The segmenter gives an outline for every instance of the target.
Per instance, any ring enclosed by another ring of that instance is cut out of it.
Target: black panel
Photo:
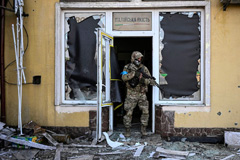
[[[68,22],[70,26],[70,30],[68,34],[68,40],[67,42],[69,46],[69,50],[70,60],[66,61],[66,78],[68,81],[70,87],[73,88],[78,88],[82,89],[83,87],[87,87],[91,90],[96,90],[97,76],[97,64],[95,58],[94,60],[96,48],[96,34],[94,33],[99,26],[98,24],[99,20],[100,19],[95,19],[94,20],[92,16],[88,18],[79,23],[77,23],[75,17],[70,17],[68,21]]]
[[[117,58],[115,52],[114,47],[111,47],[110,57],[111,67],[111,92],[110,90],[111,97],[111,101],[113,102],[117,102],[121,103],[122,102],[121,91],[122,86],[119,85],[122,85],[121,81],[118,80],[121,80],[120,71],[121,73],[118,63]]]
[[[190,18],[186,15],[175,13],[176,14],[166,13],[162,13],[159,15],[164,17],[161,22],[161,26],[164,32],[164,38],[163,40],[164,48],[162,51],[163,60],[162,58],[162,70],[168,74],[166,78],[168,85],[163,85],[164,97],[175,96],[187,96],[191,95],[199,89],[197,85],[196,73],[198,69],[198,61],[200,58],[200,32],[198,28],[199,26],[199,18],[198,14],[194,14],[192,18]]]

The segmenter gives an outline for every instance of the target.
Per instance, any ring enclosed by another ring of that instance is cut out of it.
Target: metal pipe
[[[17,23],[16,21],[17,27],[17,48],[16,57],[17,73],[18,90],[18,127],[20,130],[20,135],[22,135],[22,113],[21,115],[22,107],[22,69],[21,64],[22,64],[21,45],[20,45],[22,42],[21,40],[22,38],[20,33],[20,44],[19,43],[19,32],[21,32],[21,29],[18,17],[17,19]],[[20,13],[21,15],[21,10]]]
[[[5,79],[4,66],[5,68],[4,61],[4,43],[5,27],[5,10],[3,9],[1,9],[1,15],[0,13],[1,19],[0,17],[1,21],[1,29],[0,34],[1,32],[1,38],[0,43],[1,41],[1,45],[0,49],[1,47],[0,59],[1,67],[0,65],[1,82],[1,122],[6,122],[6,117],[5,100]],[[1,6],[5,6],[5,0],[2,0]]]
[[[18,94],[18,128],[20,128],[20,133],[22,136],[22,125],[21,110],[22,106],[21,108],[22,102],[21,102],[22,100],[22,83],[20,79],[20,69],[21,71],[19,64],[19,50],[16,50],[19,48],[19,44],[20,43],[16,43],[15,33],[14,28],[14,24],[12,24],[12,28],[13,38],[14,43],[15,55],[16,59],[17,73],[17,78]],[[17,41],[19,42],[18,37],[18,26],[17,29]],[[17,19],[17,27],[18,25],[18,17]]]

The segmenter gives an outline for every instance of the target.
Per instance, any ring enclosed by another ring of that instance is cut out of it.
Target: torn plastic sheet
[[[120,142],[115,142],[111,140],[110,141],[109,135],[105,132],[103,132],[104,135],[109,146],[113,148],[119,147],[120,146],[125,144]]]
[[[87,13],[83,12],[77,13],[73,12],[69,12],[65,14],[65,57],[67,61],[70,58],[69,55],[68,49],[69,47],[67,43],[68,39],[68,32],[70,31],[70,27],[68,22],[69,18],[74,17],[75,17],[75,18],[77,22],[78,23],[82,22],[82,21],[91,16],[92,16],[94,20],[100,19],[98,23],[98,25],[99,25],[101,29],[105,30],[105,25],[106,27],[105,22],[106,22],[105,15],[104,13],[95,13],[85,12]]]
[[[179,12],[174,13],[167,12],[163,13],[160,13],[160,41],[160,60],[160,76],[164,76],[167,83],[161,83],[165,79],[160,79],[160,84],[163,88],[162,93],[164,98],[178,97],[189,96],[193,96],[199,89],[198,82],[196,76],[199,69],[200,53],[200,37],[199,24],[200,18],[198,12],[188,12],[188,14]]]
[[[111,100],[112,102],[116,102],[120,103],[122,102],[121,91],[121,83],[120,78],[121,80],[120,73],[122,71],[120,71],[116,55],[114,49],[114,47],[111,47],[110,57],[111,61],[110,59],[111,67],[111,88],[110,92],[111,96]]]
[[[96,16],[91,16],[78,23],[77,22],[75,17],[70,17],[68,20],[70,30],[68,33],[68,40],[67,40],[69,55],[69,59],[66,59],[65,70],[66,68],[66,77],[65,75],[67,86],[68,84],[66,91],[69,95],[69,99],[82,100],[92,100],[96,99],[97,69],[97,63],[94,58],[96,51],[96,35],[95,33],[96,29],[100,27],[99,24],[100,19],[97,19]]]

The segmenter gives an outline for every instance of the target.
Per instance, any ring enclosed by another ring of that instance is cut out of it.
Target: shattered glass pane
[[[73,100],[80,101],[81,104],[87,101],[97,101],[97,90],[96,86],[97,82],[97,61],[96,57],[97,57],[96,47],[97,37],[97,29],[101,28],[105,31],[105,13],[65,13],[64,29],[65,35],[64,45],[65,49],[65,100]]]
[[[105,64],[106,60],[106,40],[107,39],[103,38],[101,40],[101,46],[102,52],[101,50],[102,56],[102,86],[103,84],[102,89],[102,99],[105,100],[106,100],[106,62]]]
[[[201,91],[200,89],[201,81],[200,77],[201,69],[200,57],[201,53],[201,47],[200,12],[161,12],[159,17],[160,25],[160,34],[159,36],[160,42],[159,55],[160,53],[159,76],[159,81],[162,88],[160,94],[160,100],[182,100],[199,101],[201,98]]]

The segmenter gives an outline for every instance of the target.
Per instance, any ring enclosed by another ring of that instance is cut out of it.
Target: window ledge
[[[62,105],[58,106],[55,106],[55,109],[57,113],[70,113],[83,112],[87,112],[91,110],[97,110],[97,106],[95,105],[74,105],[76,106],[70,105]]]
[[[165,111],[175,111],[175,113],[179,113],[179,114],[183,113],[194,112],[210,112],[210,106],[198,105],[194,106],[162,106],[162,110]]]

